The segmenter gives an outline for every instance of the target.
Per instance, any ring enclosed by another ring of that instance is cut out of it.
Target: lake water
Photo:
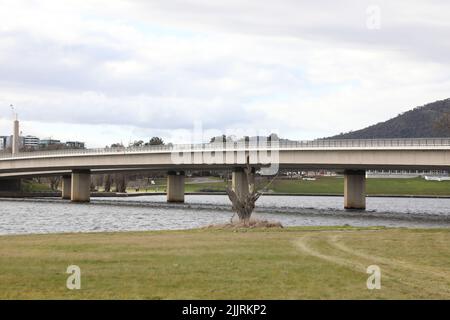
[[[187,195],[185,204],[167,204],[165,196],[150,196],[119,198],[93,198],[91,204],[73,204],[67,201],[56,199],[0,199],[0,235],[13,234],[83,232],[132,231],[188,229],[229,222],[232,215],[231,205],[226,195]],[[280,222],[285,226],[334,226],[339,225],[405,227],[450,227],[450,199],[390,198],[367,198],[367,211],[353,211],[343,210],[343,197],[305,196],[262,196],[257,204],[256,218]]]

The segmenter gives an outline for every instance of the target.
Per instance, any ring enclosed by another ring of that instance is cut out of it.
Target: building
[[[26,136],[19,136],[19,148],[28,150],[33,149],[46,148],[51,147],[51,149],[65,149],[63,148],[72,149],[85,149],[86,147],[85,143],[80,141],[73,141],[61,142],[61,140],[53,139],[51,138],[41,139],[35,136],[28,135]],[[11,149],[12,145],[13,137],[11,136],[0,136],[0,151],[4,150]]]
[[[24,137],[23,138],[23,146],[26,148],[31,148],[35,149],[39,148],[40,143],[40,139],[37,137],[28,135]]]
[[[52,145],[62,145],[61,141],[59,140],[52,139],[50,138],[51,139],[46,139],[40,140],[39,145],[41,147],[46,147]]]
[[[10,136],[6,136],[5,138],[6,144],[5,142],[6,149],[11,148],[12,148],[13,141],[13,137],[12,135]],[[20,136],[19,136],[18,140],[19,146],[19,148],[22,148],[24,144],[24,137]]]
[[[443,177],[445,176],[449,176],[449,171],[445,170],[367,170],[367,177],[382,177],[405,178],[411,178],[429,176],[439,176]]]
[[[85,143],[78,141],[73,141],[61,142],[61,140],[53,139],[51,138],[41,139],[35,136],[30,135],[22,136],[19,130],[19,122],[16,117],[16,119],[14,122],[14,135],[6,136],[0,136],[0,151],[4,151],[9,149],[13,154],[22,151],[31,151],[39,148],[52,150],[59,149],[85,149]],[[15,138],[17,138],[15,144],[14,142]]]
[[[74,149],[85,149],[85,144],[84,142],[74,141],[67,141],[65,144],[67,148]]]
[[[8,145],[7,147],[8,137],[6,136],[0,136],[0,150],[4,150],[7,149]]]

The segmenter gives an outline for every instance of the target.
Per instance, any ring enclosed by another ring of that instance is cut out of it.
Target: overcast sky
[[[19,112],[23,133],[54,138],[86,141],[89,147],[99,147],[119,141],[147,140],[152,136],[162,136],[166,141],[189,142],[190,137],[185,135],[196,123],[211,131],[205,135],[247,128],[249,133],[277,132],[281,136],[293,139],[310,139],[358,129],[388,119],[416,106],[450,97],[450,2],[442,0],[377,1],[319,0],[312,1],[290,0],[129,0],[54,0],[42,1],[0,0],[0,134],[10,134],[12,114],[9,105],[14,104]]]

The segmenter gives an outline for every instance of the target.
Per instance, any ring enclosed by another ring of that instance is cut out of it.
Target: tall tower
[[[12,153],[13,155],[19,153],[20,146],[19,139],[20,139],[19,132],[19,122],[18,117],[16,112],[15,115],[13,130],[12,151]]]

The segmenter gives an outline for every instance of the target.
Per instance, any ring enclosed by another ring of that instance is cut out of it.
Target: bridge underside
[[[96,173],[112,173],[116,171],[104,171],[74,170],[70,172],[66,171],[62,172],[38,172],[39,175],[62,175],[62,198],[74,202],[90,202],[91,174]],[[366,209],[366,204],[365,186],[366,178],[366,172],[363,170],[344,170],[345,185],[344,192],[344,207],[347,209]],[[175,203],[183,203],[185,199],[185,175],[184,171],[176,171],[172,170],[167,173],[167,201]],[[243,172],[242,168],[234,167],[232,177],[232,187],[234,191],[242,197],[246,191],[248,193],[247,180]],[[0,191],[20,191],[20,178],[10,178],[6,179],[4,178],[0,180]],[[34,173],[26,173],[25,177],[32,177]],[[121,171],[124,172],[132,172],[136,173],[138,171]]]
[[[20,171],[6,170],[0,170],[0,181],[17,178],[23,178],[46,177],[70,175],[73,170],[90,170],[92,174],[113,174],[117,173],[138,174],[152,173],[156,172],[183,171],[228,171],[237,168],[245,168],[246,165],[233,164],[235,165],[206,165],[154,166],[111,166],[105,167],[91,166],[77,166],[70,169],[64,168],[39,168],[38,170],[28,169],[20,169]],[[416,170],[423,171],[439,170],[441,171],[450,170],[450,165],[373,165],[369,164],[365,165],[356,164],[338,165],[308,164],[279,164],[279,170],[327,170],[342,173],[348,170]],[[251,166],[258,170],[268,166],[257,164]]]
[[[90,175],[100,173],[165,171],[169,173],[168,178],[168,201],[179,202],[184,202],[184,171],[239,170],[246,166],[248,161],[249,165],[257,170],[266,167],[259,151],[252,157],[249,152],[243,152],[245,157],[239,156],[238,152],[229,152],[232,156],[222,157],[222,161],[211,161],[210,155],[205,152],[188,152],[187,161],[174,162],[173,152],[149,153],[111,154],[46,156],[38,157],[28,156],[6,159],[0,159],[0,188],[13,188],[11,179],[28,177],[57,175],[66,177],[63,184],[63,197],[68,198],[69,192],[71,201],[83,202],[89,201]],[[288,169],[299,170],[324,169],[345,173],[345,207],[351,209],[365,209],[365,170],[448,170],[450,166],[450,149],[431,149],[409,150],[399,149],[377,150],[339,150],[279,150],[279,154],[275,160],[268,161],[276,164],[276,169]],[[240,184],[235,180],[233,185]],[[245,161],[237,161],[242,157]],[[239,173],[232,176],[238,177]],[[69,185],[69,175],[71,181]]]
[[[21,179],[15,178],[9,178],[7,179],[1,179],[0,182],[0,191],[5,192],[16,192],[21,191]]]

